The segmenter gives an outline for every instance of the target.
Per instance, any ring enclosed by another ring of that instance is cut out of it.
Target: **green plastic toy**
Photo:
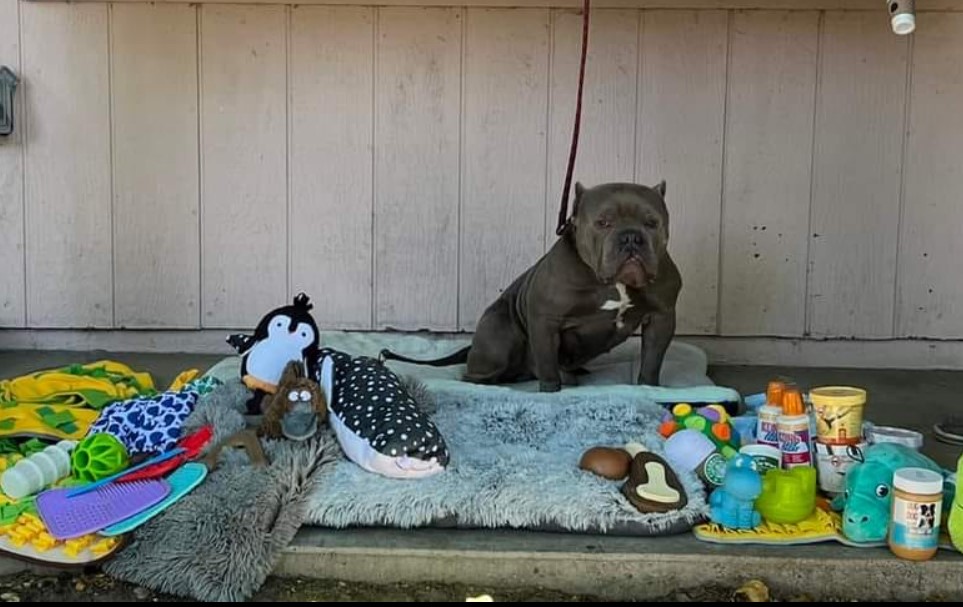
[[[103,433],[95,433],[82,440],[73,451],[71,457],[72,470],[75,477],[83,481],[92,482],[124,470],[128,464],[128,454],[123,444],[111,434]]]
[[[765,520],[771,523],[784,524],[796,524],[808,518],[815,509],[817,471],[811,467],[802,466],[786,470],[782,469],[768,470],[763,478],[762,492],[756,501],[755,506]]]
[[[948,530],[953,545],[963,553],[963,492],[956,490],[948,518]],[[963,476],[963,455],[958,461],[956,478],[958,482]]]

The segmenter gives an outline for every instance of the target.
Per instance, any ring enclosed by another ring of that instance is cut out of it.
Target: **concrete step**
[[[897,559],[885,548],[852,548],[833,543],[800,546],[718,545],[698,541],[690,534],[655,539],[509,531],[428,529],[411,530],[377,529],[328,530],[304,527],[286,551],[275,571],[277,575],[385,584],[429,582],[459,584],[487,588],[534,587],[619,600],[645,600],[704,585],[738,585],[750,579],[762,579],[774,592],[786,595],[806,594],[816,599],[906,601],[963,599],[963,554],[942,551],[932,560],[920,563]]]

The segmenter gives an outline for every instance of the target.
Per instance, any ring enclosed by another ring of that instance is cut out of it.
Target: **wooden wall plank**
[[[637,78],[638,73],[640,12],[631,10],[593,10],[590,19],[589,54],[587,59],[582,124],[574,181],[580,181],[587,187],[608,182],[632,182],[635,177],[635,145]],[[552,53],[550,87],[548,175],[546,210],[546,250],[555,243],[558,209],[568,160],[574,117],[577,88],[582,27],[582,13],[564,10],[552,14]]]
[[[370,329],[372,317],[372,185],[373,65],[373,9],[342,7],[293,7],[292,12],[290,71],[290,135],[291,213],[290,255],[292,292],[305,291],[317,301],[313,315],[321,326],[339,329]]]
[[[592,8],[635,8],[680,10],[687,9],[752,9],[774,10],[778,9],[797,10],[804,8],[808,10],[856,10],[878,12],[880,3],[876,0],[807,0],[803,5],[797,0],[593,0]],[[576,8],[582,5],[582,0],[378,0],[377,6],[440,6],[529,7]],[[111,2],[140,2],[222,4],[288,4],[290,0],[113,0]],[[916,0],[916,12],[933,11],[963,11],[959,0]],[[371,5],[373,0],[299,0],[298,4],[309,5]],[[58,2],[64,0],[29,0],[36,2]],[[103,0],[71,0],[77,2],[98,2]]]
[[[678,304],[678,332],[689,334],[711,334],[717,331],[719,246],[726,81],[727,15],[724,11],[647,11],[643,13],[637,177],[640,182],[651,186],[664,178],[667,182],[666,200],[670,216],[670,251],[683,276],[683,287]]]
[[[902,154],[906,82],[907,38],[893,35],[887,20],[871,14],[856,12],[830,12],[825,14],[822,37],[819,94],[817,98],[810,261],[809,306],[810,332],[817,336],[892,337]]]
[[[470,9],[467,14],[464,98],[463,198],[461,214],[461,229],[459,327],[471,331],[482,312],[514,278],[537,260],[544,252],[546,154],[550,13],[543,9]]]
[[[806,272],[811,181],[812,144],[819,12],[758,11],[734,13],[732,22],[725,149],[720,327],[724,335],[802,335],[804,329]]]
[[[15,102],[15,131],[9,136],[0,138],[0,263],[4,269],[0,274],[0,327],[24,327],[26,315],[24,301],[25,293],[23,187],[23,86],[22,82],[18,87]],[[20,79],[20,41],[18,0],[0,0],[0,64],[9,67]]]
[[[905,174],[899,260],[899,300],[897,336],[931,336],[941,338],[963,338],[963,284],[960,267],[963,254],[963,122],[961,115],[963,101],[963,14],[925,14],[918,16],[918,29],[914,35],[912,57],[912,82],[908,131],[905,159]]]
[[[376,328],[455,330],[457,313],[460,91],[460,75],[463,13],[458,9],[395,8],[379,9],[376,71],[375,180],[375,276]]]
[[[37,327],[110,327],[113,323],[112,283],[110,118],[108,61],[108,16],[106,4],[38,4],[21,3],[23,71],[26,113],[24,134],[26,138],[25,179],[27,325]]]
[[[287,266],[287,239],[286,8],[279,6],[206,6],[201,8],[201,121],[202,323],[206,327],[252,327],[265,312],[288,301]]]
[[[197,74],[197,8],[186,5],[117,4],[111,7],[111,66],[114,209],[115,325],[122,327],[198,328],[199,324],[200,272]]]

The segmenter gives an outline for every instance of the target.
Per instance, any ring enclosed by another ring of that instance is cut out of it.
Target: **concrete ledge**
[[[898,560],[885,549],[855,549],[832,543],[803,546],[723,546],[700,542],[690,535],[659,538],[634,538],[500,531],[398,530],[368,529],[333,531],[303,528],[276,568],[276,575],[375,583],[420,582],[458,583],[497,590],[506,587],[538,587],[578,594],[588,594],[616,600],[643,600],[706,584],[737,585],[755,577],[763,580],[777,593],[792,594],[805,593],[815,598],[917,601],[936,596],[946,600],[963,597],[963,555],[943,551],[933,560],[921,563]]]
[[[788,337],[734,337],[679,335],[680,340],[704,349],[713,365],[773,365],[811,367],[928,369],[963,370],[963,340],[903,339],[858,340],[852,339],[808,339]],[[78,330],[56,329],[0,329],[0,350],[51,350],[209,354],[227,356],[233,353],[224,338],[233,331],[228,329],[180,330]],[[424,337],[445,338],[454,334],[447,333],[410,332]]]

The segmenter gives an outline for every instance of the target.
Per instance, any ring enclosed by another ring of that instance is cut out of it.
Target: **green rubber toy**
[[[123,444],[113,435],[105,433],[95,433],[82,440],[73,451],[71,455],[71,466],[73,474],[76,478],[88,482],[93,482],[117,473],[125,469],[128,464],[128,454]]]

